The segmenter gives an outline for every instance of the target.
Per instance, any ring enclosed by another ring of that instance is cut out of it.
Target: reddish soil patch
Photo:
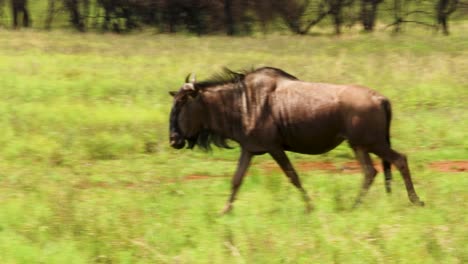
[[[349,161],[351,162],[347,162],[340,166],[341,170],[344,172],[361,172],[362,170],[360,164],[356,161]],[[383,170],[382,164],[380,160],[377,160],[372,163],[374,163],[374,167],[379,173],[384,171]],[[395,169],[392,165],[392,171],[396,170]]]
[[[332,162],[324,161],[313,161],[309,162],[299,162],[292,165],[299,171],[306,171],[315,170],[331,172],[336,173],[357,173],[361,171],[359,164],[356,162],[348,162],[340,165]],[[263,169],[269,172],[279,172],[280,170],[279,166],[275,163],[267,163],[263,165]]]
[[[350,173],[356,173],[361,172],[361,168],[359,163],[356,161],[350,161],[338,166],[340,170],[340,171]],[[378,171],[381,171],[381,169],[376,167],[379,167],[374,165]]]
[[[302,161],[304,162],[296,162],[293,166],[299,171],[305,171],[316,170],[337,173],[361,173],[361,167],[357,161],[351,161],[340,164],[336,164],[328,161],[312,161],[308,162]],[[130,188],[142,188],[162,183],[159,181],[145,181],[136,183],[123,181],[112,183],[85,181],[76,182],[73,187],[80,189],[99,188],[119,188],[123,187]],[[428,164],[429,168],[436,171],[445,172],[468,172],[468,160],[464,160],[460,161],[439,161]],[[196,174],[192,174],[184,177],[185,181],[203,180],[212,179],[218,179],[228,177],[227,175],[219,176],[215,176]],[[279,166],[273,162],[268,162],[260,165],[267,173],[276,172],[281,172]],[[379,172],[383,172],[380,160],[373,161],[375,167]],[[396,171],[394,167],[391,170]]]
[[[301,171],[314,170],[329,171],[333,171],[335,172],[339,170],[337,166],[334,163],[330,162],[301,162],[296,164],[292,164],[299,170]]]
[[[337,164],[330,162],[321,162],[316,161],[312,162],[302,162],[292,165],[300,171],[318,170],[337,173],[360,173],[361,169],[360,164],[356,161],[351,161],[341,164]],[[429,166],[430,169],[442,172],[468,172],[468,159],[463,161],[439,161],[430,163]],[[267,163],[262,166],[268,172],[276,171],[275,172],[281,171],[276,163]],[[382,165],[380,161],[374,161],[374,166],[378,172],[383,172]],[[392,167],[392,171],[397,171],[393,165]]]
[[[222,176],[213,176],[197,174],[192,174],[184,177],[184,180],[189,181],[203,180],[212,179],[212,180],[215,179],[225,178],[227,176],[220,175]]]
[[[468,161],[466,160],[464,161],[443,161],[433,162],[428,165],[430,169],[442,172],[467,172],[468,170]]]
[[[362,172],[360,164],[356,161],[351,161],[340,164],[336,164],[332,162],[326,161],[320,162],[322,161],[313,161],[309,162],[299,162],[292,165],[299,171],[304,171],[317,170],[330,172],[337,173],[358,173]],[[279,166],[274,163],[267,163],[262,166],[268,172],[276,171],[275,172],[280,171]],[[380,161],[375,161],[374,166],[378,172],[383,172],[382,166]]]
[[[193,180],[200,180],[213,178],[212,176],[204,175],[188,175],[184,177],[184,180],[188,181]]]
[[[356,161],[351,161],[341,164],[337,164],[330,162],[319,162],[316,161],[312,162],[302,162],[292,165],[300,171],[318,170],[337,173],[357,173],[361,172],[360,164]],[[468,160],[461,161],[439,161],[430,163],[429,166],[430,169],[442,172],[468,172]],[[267,172],[276,171],[276,172],[280,171],[279,167],[274,163],[266,163],[263,167]],[[378,161],[374,161],[374,166],[379,173],[383,171],[382,165],[379,159]],[[392,171],[397,171],[393,165],[392,167]]]

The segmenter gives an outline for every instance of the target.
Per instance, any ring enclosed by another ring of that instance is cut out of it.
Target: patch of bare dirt
[[[312,161],[308,162],[302,161],[304,162],[296,162],[293,166],[299,171],[306,171],[315,170],[336,173],[361,173],[361,167],[357,161],[351,161],[339,164],[327,161]],[[111,183],[101,182],[82,181],[74,184],[74,187],[79,189],[100,188],[119,188],[123,187],[130,188],[142,188],[155,185],[156,184],[161,184],[161,181],[145,181],[136,183],[130,182],[123,182],[125,181]],[[431,170],[442,172],[460,173],[458,172],[468,172],[468,160],[463,160],[459,161],[438,161],[427,164]],[[184,177],[183,181],[190,181],[214,179],[218,179],[228,177],[227,175],[217,176],[197,174],[192,174]],[[260,165],[267,173],[276,172],[281,172],[281,170],[277,164],[273,162],[268,162]],[[382,166],[380,161],[375,161],[374,166],[379,172],[383,171]],[[395,172],[395,167],[391,169]]]
[[[362,171],[360,165],[357,161],[349,161],[351,162],[347,162],[340,166],[343,172],[344,171],[354,172],[358,172]],[[381,160],[377,160],[373,162],[374,164],[374,168],[380,173],[384,171],[383,169]],[[395,171],[396,167],[392,166],[392,171]]]
[[[313,161],[307,162],[303,161],[303,162],[294,163],[293,166],[299,171],[307,171],[314,170],[330,172],[337,173],[357,173],[361,172],[361,169],[359,163],[355,161],[352,161],[341,164],[337,164],[332,162],[326,161]],[[263,165],[263,169],[268,172],[277,172],[281,171],[279,167],[276,163],[267,163]],[[377,170],[381,171],[381,166],[376,166]]]
[[[209,179],[218,178],[214,176],[203,175],[197,174],[191,174],[193,175],[188,175],[184,177],[184,180],[188,181],[195,180],[200,180]]]
[[[442,172],[468,172],[468,160],[464,160],[460,161],[439,161],[430,163],[429,166],[430,169]]]
[[[357,173],[361,172],[360,164],[356,161],[351,161],[340,164],[336,164],[332,162],[326,162],[315,161],[311,162],[302,162],[292,165],[300,171],[318,170],[323,171],[338,173]],[[428,164],[429,168],[436,171],[445,172],[468,172],[468,160],[463,160],[459,161],[439,161]],[[279,167],[274,163],[266,163],[263,167],[267,172],[276,171],[276,172],[280,171]],[[382,165],[380,161],[374,161],[374,166],[379,173],[383,171]],[[397,171],[393,165],[392,167],[392,171]]]
[[[295,165],[293,164],[299,171],[312,170],[331,171],[337,171],[339,170],[337,166],[334,163],[330,162],[300,162]]]
[[[356,173],[361,172],[361,168],[359,163],[356,161],[350,161],[340,165],[338,165],[338,167],[341,172],[350,173]],[[380,173],[381,169],[376,167],[380,167],[374,164],[374,166]]]

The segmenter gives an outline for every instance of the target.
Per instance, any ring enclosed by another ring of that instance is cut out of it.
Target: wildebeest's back
[[[270,98],[270,104],[276,127],[285,149],[302,153],[317,154],[322,153],[334,148],[345,139],[340,133],[342,129],[342,118],[339,111],[339,104],[337,95],[340,89],[340,86],[334,86],[286,80],[281,80],[278,84],[274,92]]]
[[[364,87],[303,82],[288,80],[280,80],[277,85],[275,90],[270,97],[270,105],[277,130],[282,141],[282,145],[285,149],[303,153],[314,154],[324,153],[334,148],[345,139],[365,141],[369,137],[353,138],[356,130],[361,135],[374,135],[385,128],[385,116],[380,107],[380,100],[384,97],[369,89]]]

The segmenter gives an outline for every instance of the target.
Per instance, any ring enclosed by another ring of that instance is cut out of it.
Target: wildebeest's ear
[[[174,96],[178,93],[175,91],[169,91],[169,93],[172,97],[176,97]]]

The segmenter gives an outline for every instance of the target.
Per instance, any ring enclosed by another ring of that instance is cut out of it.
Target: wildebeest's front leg
[[[235,198],[239,188],[241,186],[243,178],[250,164],[253,154],[243,149],[241,151],[241,155],[239,159],[237,169],[232,179],[232,189],[230,197],[222,212],[223,214],[228,213],[232,209]]]
[[[306,203],[306,212],[309,212],[314,209],[311,203],[311,200],[305,189],[302,186],[299,178],[294,168],[288,158],[285,152],[281,150],[277,150],[279,151],[273,151],[269,152],[269,153],[279,165],[284,172],[290,180],[292,184],[296,186],[301,192],[305,203]]]
[[[373,182],[377,172],[373,165],[372,161],[368,152],[359,148],[353,148],[353,149],[358,160],[362,168],[364,174],[364,178],[363,182],[362,187],[358,196],[355,201],[353,208],[354,208],[360,204],[361,200],[365,195],[368,191],[370,187]]]

